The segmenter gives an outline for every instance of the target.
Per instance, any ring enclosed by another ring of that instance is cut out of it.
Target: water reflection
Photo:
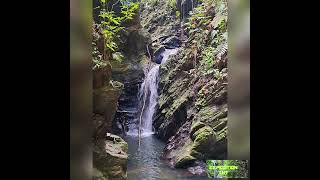
[[[130,136],[124,137],[128,143],[129,147],[129,157],[127,173],[128,177],[127,180],[177,180],[175,179],[184,180],[182,179],[189,180],[201,180],[210,179],[207,177],[202,177],[192,176],[188,171],[181,169],[173,169],[166,165],[160,158],[163,149],[165,144],[152,135],[143,137],[142,136],[140,148],[138,146],[138,136]]]

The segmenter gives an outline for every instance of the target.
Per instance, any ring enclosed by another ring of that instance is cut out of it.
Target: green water
[[[195,176],[190,173],[186,170],[179,169],[175,169],[171,168],[163,162],[160,158],[162,152],[165,144],[152,135],[150,136],[142,137],[141,142],[140,148],[138,148],[138,136],[130,136],[124,137],[128,143],[129,147],[129,157],[127,173],[128,180],[177,180],[175,179],[184,180],[182,179],[189,180],[206,180],[210,178],[206,177],[201,177]]]

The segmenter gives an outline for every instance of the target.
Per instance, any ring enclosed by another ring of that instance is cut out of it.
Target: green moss
[[[203,159],[204,155],[203,157],[203,154],[195,150],[191,150],[191,151],[190,155],[198,159]]]
[[[127,152],[128,152],[128,144],[124,141],[120,143],[120,148],[121,146],[122,151]]]
[[[95,168],[94,167],[92,173],[93,179],[106,180],[110,179],[109,178],[108,176],[104,176],[102,173],[102,172]]]
[[[112,59],[120,63],[124,60],[124,56],[120,53],[122,52],[116,52],[112,54]]]
[[[209,137],[213,136],[214,133],[212,128],[208,126],[206,126],[199,129],[199,130],[194,133],[193,138],[194,136],[194,141],[197,142],[201,142],[206,141]]]
[[[194,150],[200,152],[204,152],[211,148],[216,142],[216,135],[212,128],[208,126],[206,126],[201,128],[193,134],[192,139],[194,139],[194,142],[192,146],[192,150]]]
[[[194,123],[193,123],[191,128],[190,135],[191,139],[193,140],[196,138],[193,138],[194,133],[200,129],[201,128],[205,126],[205,124],[199,121],[198,121]]]
[[[196,158],[187,153],[184,154],[178,157],[175,165],[176,168],[182,168],[192,163],[196,160]]]
[[[121,180],[126,178],[126,171],[125,171],[127,163],[128,158],[127,151],[123,151],[128,146],[125,146],[126,142],[120,137],[109,133],[105,140],[100,139],[102,140],[97,141],[93,147],[93,167],[98,169],[103,175],[103,177],[105,177],[111,179],[121,179]]]
[[[213,116],[215,112],[215,110],[211,107],[203,107],[205,108],[201,108],[201,110],[199,112],[199,116],[198,116],[200,120],[200,121],[204,122],[208,122],[208,120],[210,120]]]
[[[227,132],[227,127],[224,127],[222,130],[217,133],[218,134],[217,141],[220,141],[226,138],[227,138],[227,134],[228,130]]]
[[[112,72],[119,73],[119,72],[122,73],[126,72],[131,68],[133,67],[129,64],[121,63],[117,61],[111,61],[112,68]]]
[[[148,57],[144,55],[140,58],[140,62],[139,62],[141,66],[147,65],[149,62]]]
[[[217,122],[213,127],[214,131],[217,132],[221,130],[225,127],[227,126],[227,118],[222,118],[224,119],[219,119],[219,120],[215,122]]]
[[[214,112],[215,113],[211,116],[212,117],[208,119],[208,123],[212,124],[212,127],[216,126],[218,122],[216,121],[219,119],[221,119],[227,117],[227,108],[224,108],[224,109]]]
[[[115,81],[111,81],[113,82],[101,88],[93,90],[93,107],[94,113],[100,114],[102,115],[106,115],[106,121],[111,121],[116,110],[117,106],[118,99],[121,93],[122,87],[123,89],[123,84],[119,82]]]
[[[168,111],[165,116],[167,118],[171,117],[183,104],[189,100],[185,97],[187,96],[183,96],[179,98],[178,98],[174,101],[172,105]]]

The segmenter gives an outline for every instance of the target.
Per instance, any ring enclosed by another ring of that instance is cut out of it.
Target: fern
[[[124,28],[121,24],[126,21],[128,20],[132,20],[135,13],[139,8],[139,2],[132,2],[130,3],[126,1],[121,1],[122,6],[121,7],[121,15],[123,16],[117,16],[114,11],[106,9],[107,3],[105,0],[100,0],[101,3],[103,8],[100,12],[99,16],[101,19],[101,23],[103,27],[103,31],[102,31],[105,41],[105,47],[112,52],[116,51],[118,47],[116,40],[120,31],[124,30]]]
[[[228,47],[227,41],[224,42],[224,43],[218,46],[217,51],[217,55],[216,56],[218,60],[221,60],[222,56],[223,56],[227,53]]]
[[[168,0],[167,3],[168,8],[173,11],[176,11],[177,10],[176,6],[177,4],[176,0]]]
[[[200,63],[202,65],[203,69],[203,73],[206,75],[213,73],[214,71],[213,67],[215,62],[214,61],[214,48],[212,47],[207,47],[203,50],[202,55],[202,59]]]

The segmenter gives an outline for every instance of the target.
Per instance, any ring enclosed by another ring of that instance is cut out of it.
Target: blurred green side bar
[[[92,152],[90,144],[91,130],[90,118],[92,111],[92,84],[91,61],[91,45],[92,1],[84,0],[70,0],[70,180],[87,180],[92,179],[91,175],[92,165]]]
[[[228,65],[229,72],[228,87],[228,106],[229,110],[228,119],[228,125],[229,129],[228,136],[228,159],[243,159],[250,160],[250,9],[249,0],[228,0],[229,9],[228,18],[229,18],[228,33],[229,33],[228,40],[229,51],[228,58],[229,58]]]

